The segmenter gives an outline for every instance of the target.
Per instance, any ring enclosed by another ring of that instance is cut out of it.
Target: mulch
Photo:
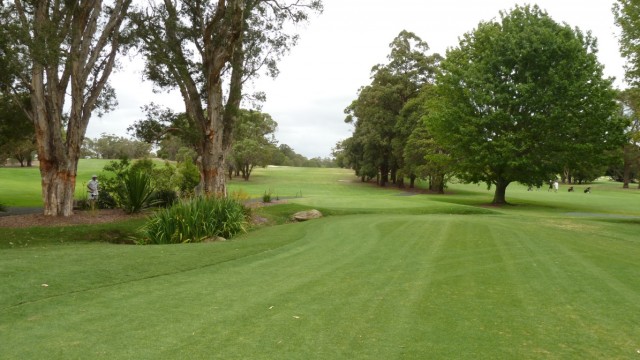
[[[147,214],[136,214],[130,215],[119,209],[112,209],[80,211],[74,211],[74,215],[69,217],[55,216],[45,216],[40,208],[38,213],[16,214],[11,214],[7,216],[0,216],[0,228],[16,228],[39,227],[64,226],[110,223],[130,219],[145,217]]]
[[[150,213],[131,214],[127,214],[120,209],[82,210],[83,211],[75,210],[74,215],[69,217],[55,216],[44,216],[42,208],[9,208],[6,213],[0,213],[0,228],[17,228],[40,227],[86,225],[109,223],[131,219],[142,218]],[[253,209],[254,208],[279,204],[288,202],[285,200],[277,200],[270,203],[263,203],[260,201],[252,201],[245,204]],[[253,220],[254,223],[262,223],[263,219],[256,216]]]

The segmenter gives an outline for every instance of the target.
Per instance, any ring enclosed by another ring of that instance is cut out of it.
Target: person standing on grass
[[[93,175],[91,180],[88,182],[87,187],[89,195],[89,200],[94,201],[98,199],[99,190],[98,189],[98,184],[97,175]]]
[[[559,184],[557,180],[556,179],[553,183],[553,186],[554,192],[557,192],[559,188]]]

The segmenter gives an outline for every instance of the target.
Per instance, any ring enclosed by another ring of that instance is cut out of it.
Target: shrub
[[[126,173],[123,179],[122,185],[119,189],[118,194],[119,201],[124,211],[128,213],[135,213],[153,205],[151,197],[154,191],[154,189],[151,184],[151,176],[145,172],[134,171]]]
[[[177,199],[175,194],[177,177],[175,168],[167,162],[161,167],[156,166],[150,159],[141,159],[132,164],[125,158],[118,161],[112,161],[104,167],[104,172],[99,176],[100,188],[98,203],[98,208],[112,208],[119,207],[130,213],[139,211],[147,206],[168,206]],[[143,183],[133,184],[137,180],[141,180],[137,174],[143,174],[150,179],[149,184]],[[156,190],[156,193],[148,194],[151,188]],[[147,200],[142,199],[148,195]]]
[[[262,197],[263,203],[270,203],[272,201],[271,192],[272,191],[267,192],[266,190]]]
[[[104,191],[100,190],[98,196],[97,205],[99,209],[113,209],[117,207],[118,205],[116,201],[111,194],[107,191]]]
[[[158,211],[150,219],[141,230],[143,238],[142,243],[151,244],[163,244],[197,242],[201,242],[207,239],[217,237],[230,238],[239,233],[245,231],[246,219],[244,206],[236,200],[216,197],[197,197],[192,199],[180,201],[170,208]]]
[[[165,207],[166,208],[172,206],[178,199],[178,195],[175,190],[167,189],[159,189],[154,192],[153,196],[153,201],[154,205],[161,207]]]
[[[197,167],[188,156],[183,162],[178,165],[178,169],[179,177],[178,186],[182,193],[186,195],[192,195],[196,186],[200,183],[200,172]]]
[[[1,203],[0,204],[0,212],[6,212],[7,210],[5,205]]]

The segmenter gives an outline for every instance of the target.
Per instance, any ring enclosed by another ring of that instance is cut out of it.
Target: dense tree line
[[[493,203],[504,204],[506,187],[513,181],[537,187],[557,177],[569,182],[590,181],[604,174],[620,155],[620,148],[629,138],[629,111],[623,112],[610,79],[603,77],[602,66],[598,61],[596,41],[589,33],[557,23],[536,6],[517,6],[509,12],[501,12],[499,19],[480,23],[477,28],[463,35],[458,46],[449,49],[444,58],[426,54],[427,45],[411,33],[403,32],[391,43],[390,64],[373,67],[371,84],[360,89],[356,100],[346,109],[348,122],[355,123],[353,136],[337,144],[337,154],[341,165],[353,167],[363,181],[374,177],[382,187],[390,182],[403,186],[403,179],[425,178],[429,180],[431,190],[442,192],[449,175],[470,183],[484,183],[495,188]],[[627,105],[626,110],[633,109],[631,98],[623,93],[620,97]]]
[[[86,158],[117,159],[139,159],[146,158],[151,156],[151,144],[111,134],[103,134],[98,138],[85,138],[81,150],[81,155]]]

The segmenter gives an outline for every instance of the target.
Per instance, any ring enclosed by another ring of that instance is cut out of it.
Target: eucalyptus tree
[[[37,143],[37,151],[42,182],[42,194],[45,215],[58,216],[72,215],[78,161],[82,142],[93,111],[101,113],[114,105],[114,92],[107,82],[116,62],[116,56],[123,42],[123,31],[126,14],[132,0],[90,1],[13,0],[0,3],[0,45],[1,59],[0,91],[14,97],[16,104],[20,105],[19,94],[30,93],[30,108],[22,107],[34,125]]]
[[[402,145],[411,133],[411,127],[398,126],[400,112],[407,102],[418,94],[422,86],[433,81],[440,58],[438,54],[426,55],[429,49],[428,44],[413,33],[403,30],[390,44],[391,51],[388,57],[389,63],[376,65],[372,69],[371,84],[360,89],[357,97],[345,111],[347,115],[346,122],[355,125],[354,137],[359,138],[352,144],[361,143],[363,152],[361,159],[361,169],[370,174],[373,169],[379,173],[379,185],[384,186],[391,180],[395,183],[397,170],[402,167]]]
[[[197,151],[201,159],[202,189],[207,194],[226,195],[225,174],[225,158],[232,145],[233,132],[243,96],[243,86],[245,82],[263,72],[273,76],[277,75],[277,61],[297,42],[297,36],[286,32],[287,23],[296,23],[306,21],[310,13],[322,9],[321,1],[315,0],[282,1],[278,0],[224,0],[212,1],[190,0],[165,0],[160,2],[150,2],[146,8],[136,12],[134,20],[140,41],[140,49],[146,56],[145,76],[161,89],[179,89],[183,99],[188,120],[197,133]]]
[[[458,46],[448,51],[436,83],[436,94],[429,103],[428,125],[438,143],[452,155],[458,178],[473,183],[485,182],[489,186],[495,186],[494,204],[506,204],[505,192],[508,185],[515,181],[531,185],[539,185],[561,173],[565,164],[575,156],[589,158],[620,146],[624,123],[616,113],[612,80],[603,77],[603,67],[597,60],[596,40],[588,33],[557,23],[536,6],[516,7],[509,12],[501,12],[499,20],[480,23],[477,28],[462,37]]]

